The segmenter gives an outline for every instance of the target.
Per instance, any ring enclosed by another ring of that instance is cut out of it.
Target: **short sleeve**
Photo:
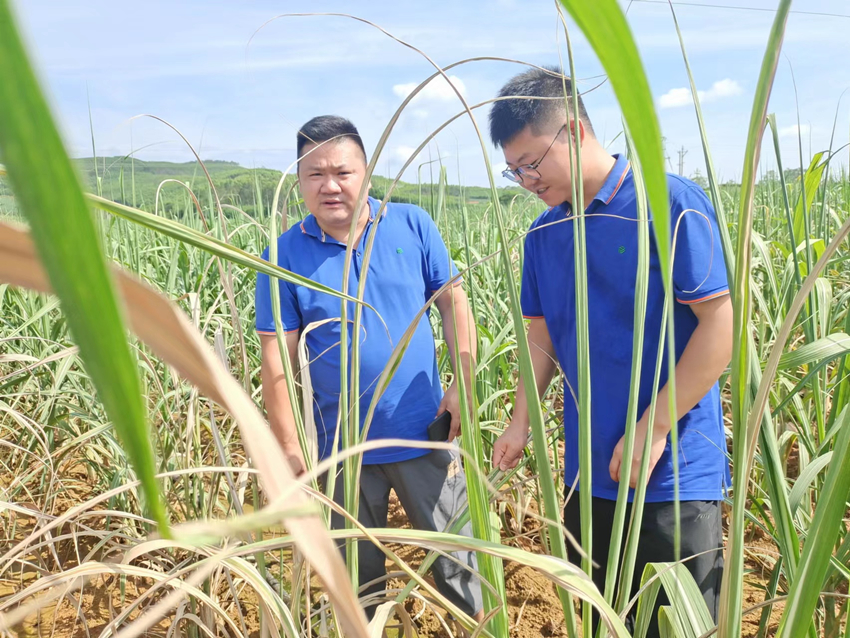
[[[427,289],[432,293],[439,289],[458,273],[457,269],[437,228],[430,216],[424,210],[416,208],[416,213],[424,250],[424,266]]]
[[[271,297],[270,278],[268,274],[257,272],[255,295],[256,323],[255,324],[257,332],[272,334],[276,333]],[[294,286],[282,280],[277,280],[279,285],[281,321],[285,332],[292,332],[301,328],[301,319],[298,307]],[[261,255],[264,260],[268,261],[269,249]]]
[[[702,190],[695,186],[686,189],[674,197],[671,202],[671,218],[674,243],[673,281],[677,301],[684,304],[694,304],[727,294],[729,290],[727,274],[718,224],[715,213],[710,201]]]
[[[520,297],[522,314],[526,319],[541,318],[543,315],[534,263],[534,249],[533,232],[529,232],[526,236],[524,244],[524,251],[522,267],[521,293]],[[533,225],[531,231],[535,230]]]

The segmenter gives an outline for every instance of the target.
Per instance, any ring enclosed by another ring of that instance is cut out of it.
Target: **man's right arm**
[[[505,471],[515,468],[521,459],[527,442],[529,426],[528,404],[525,387],[525,380],[521,374],[515,396],[514,410],[511,423],[495,443],[493,450],[493,466]],[[532,366],[536,383],[537,396],[541,396],[548,386],[557,368],[554,347],[544,318],[531,318],[528,330],[528,337]]]
[[[303,473],[306,467],[298,438],[293,411],[286,382],[285,373],[276,335],[260,333],[262,361],[261,370],[262,392],[270,426],[272,431],[289,460],[296,475]],[[298,368],[297,350],[300,331],[293,331],[285,335],[285,341],[292,366],[293,375]]]

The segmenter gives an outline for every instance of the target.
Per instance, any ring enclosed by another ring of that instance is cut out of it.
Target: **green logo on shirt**
[[[398,254],[402,254],[403,253],[403,249],[401,248],[397,248],[396,251]]]
[[[626,252],[626,248],[625,246],[621,246],[617,249],[620,254],[624,254]]]

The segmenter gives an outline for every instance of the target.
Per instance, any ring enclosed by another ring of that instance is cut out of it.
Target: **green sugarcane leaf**
[[[577,23],[604,67],[621,108],[624,119],[632,136],[635,151],[641,162],[655,232],[662,273],[668,273],[670,258],[670,228],[667,180],[665,173],[660,129],[650,88],[637,47],[623,12],[616,0],[560,0],[562,4]]]
[[[783,354],[779,361],[779,369],[785,369],[796,368],[801,366],[832,359],[842,356],[850,352],[850,336],[842,332],[838,332],[804,345],[790,352]]]
[[[733,352],[731,366],[731,378],[733,433],[733,467],[748,468],[756,447],[747,443],[747,422],[752,402],[752,383],[758,372],[758,364],[751,355],[753,336],[751,330],[751,284],[752,253],[751,246],[755,183],[766,120],[769,100],[778,63],[791,1],[780,0],[768,39],[755,92],[748,131],[739,202],[738,234],[733,288]],[[733,479],[734,501],[730,527],[728,560],[723,576],[718,624],[718,638],[732,638],[740,635],[743,596],[745,501],[749,476],[745,470],[735,472]],[[793,535],[793,528],[785,530],[788,535]],[[769,437],[761,437],[769,443]]]
[[[682,33],[679,26],[673,4],[671,2],[670,7],[685,66],[687,72],[703,149],[709,187],[709,192],[716,215],[720,233],[727,273],[733,273],[735,269],[735,257],[724,205],[720,193],[719,180],[715,171],[710,151],[708,138],[701,107],[700,98],[689,62]],[[730,291],[734,298],[734,292],[730,283]]]
[[[683,563],[648,563],[643,573],[641,587],[649,585],[645,593],[639,597],[634,636],[643,636],[648,627],[657,597],[659,587],[663,587],[671,604],[668,608],[668,620],[676,629],[675,635],[684,638],[696,638],[715,627],[704,598],[694,578]]]
[[[828,451],[812,460],[801,473],[794,483],[794,486],[789,495],[789,503],[792,515],[795,515],[807,491],[820,473],[830,462],[833,456],[833,451]]]
[[[141,482],[147,505],[162,534],[168,535],[168,520],[155,478],[155,467],[149,427],[136,365],[128,344],[126,329],[92,215],[22,44],[7,0],[0,1],[0,147],[17,201],[30,222],[32,236],[87,369],[137,475]]]
[[[828,164],[829,155],[823,152],[819,152],[814,155],[804,176],[806,197],[805,206],[802,197],[798,202],[795,208],[794,217],[794,235],[799,243],[803,238],[808,236],[809,232],[805,224],[805,211],[810,210],[822,179],[825,170]]]
[[[781,638],[791,638],[804,635],[810,627],[830,563],[835,544],[843,527],[842,521],[850,494],[850,427],[843,427],[833,449],[833,458],[840,460],[830,465],[817,505],[814,518],[805,542],[796,577],[790,585],[790,590],[777,635]],[[850,408],[845,408],[840,420],[845,421],[850,417]]]
[[[88,199],[98,208],[116,216],[138,224],[183,242],[194,246],[228,261],[282,280],[355,303],[361,304],[374,311],[370,305],[334,289],[287,270],[218,239],[207,235],[173,220],[148,213],[135,208],[114,202],[104,198],[89,194]]]

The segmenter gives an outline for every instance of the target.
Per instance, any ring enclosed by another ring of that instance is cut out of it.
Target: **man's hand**
[[[272,334],[259,333],[262,352],[261,376],[263,397],[268,415],[271,430],[282,449],[297,477],[306,471],[306,466],[298,440],[294,416],[286,383],[284,369],[276,336]],[[286,334],[286,345],[293,371],[298,369],[297,349],[300,331],[293,331]]]
[[[511,424],[495,442],[493,448],[493,452],[492,465],[503,471],[507,471],[516,467],[523,456],[524,450],[528,441],[528,427],[517,424]]]
[[[445,393],[435,416],[438,416],[447,411],[451,414],[451,422],[448,440],[450,442],[460,435],[461,431],[461,413],[459,393],[456,380],[450,386]],[[470,406],[470,414],[472,409],[471,404],[472,398],[470,389],[468,387],[467,392],[467,401]]]
[[[643,452],[648,431],[648,416],[645,414],[636,425],[636,430],[632,457],[630,461],[629,486],[636,489]],[[657,421],[653,429],[647,480],[648,480],[665,449],[667,444],[667,436],[671,428]],[[619,483],[623,456],[623,451],[625,440],[625,434],[615,447],[609,466],[609,472],[612,480]]]
[[[296,438],[295,442],[283,444],[282,448],[285,456],[289,462],[290,466],[296,477],[303,475],[306,471],[307,468],[300,445]]]
[[[461,285],[456,284],[443,292],[434,302],[440,313],[443,332],[455,376],[455,380],[447,390],[438,408],[436,416],[448,411],[451,415],[451,421],[448,441],[453,441],[461,432],[461,411],[457,381],[460,369],[462,369],[466,387],[466,393],[470,416],[473,416],[474,404],[472,389],[476,366],[477,344],[476,330],[468,299]]]

